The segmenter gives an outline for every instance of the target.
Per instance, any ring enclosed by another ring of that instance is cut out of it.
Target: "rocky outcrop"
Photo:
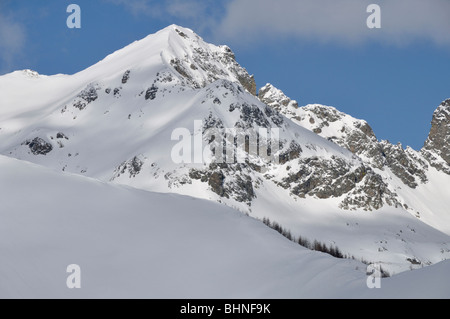
[[[247,164],[223,164],[211,163],[207,170],[201,170],[191,169],[189,173],[189,177],[194,180],[199,180],[204,183],[207,183],[212,191],[221,197],[229,199],[233,199],[238,202],[245,203],[249,206],[251,206],[252,201],[256,196],[253,184],[259,182],[253,180],[251,176],[252,174],[252,167]]]
[[[402,182],[412,188],[416,188],[421,183],[426,183],[428,180],[426,175],[426,171],[428,167],[427,163],[422,159],[418,153],[409,147],[405,150],[400,143],[396,145],[392,145],[387,141],[383,141],[378,144],[381,146],[382,153],[385,158],[385,165],[398,177],[402,180]]]
[[[183,39],[183,44],[189,48],[183,58],[175,57],[170,59],[170,64],[173,68],[186,82],[186,83],[194,88],[202,88],[220,79],[226,79],[230,81],[234,81],[239,83],[249,92],[255,96],[257,92],[256,83],[253,75],[248,74],[247,70],[238,64],[232,51],[228,46],[224,45],[206,50],[202,44],[203,40],[199,37],[195,35],[190,35],[175,28],[177,35]]]
[[[124,74],[122,78],[122,84],[126,84],[128,81],[129,80],[131,71],[129,70],[127,70]]]
[[[144,159],[142,159],[138,156],[134,156],[131,160],[123,162],[114,172],[112,177],[111,180],[113,180],[117,178],[126,173],[130,174],[129,175],[129,178],[133,178],[137,176],[141,171],[144,163]]]
[[[81,110],[85,109],[88,105],[98,99],[98,95],[97,91],[101,89],[100,88],[99,85],[95,84],[89,84],[85,89],[78,94],[73,103],[73,106],[78,109]]]
[[[322,199],[334,197],[339,197],[353,189],[357,183],[361,181],[365,174],[365,168],[361,167],[353,171],[353,166],[339,158],[333,158],[329,160],[317,157],[298,160],[299,169],[290,169],[288,177],[282,179],[279,185],[286,189],[290,189],[292,194],[304,198],[308,195],[317,197]]]
[[[28,146],[33,155],[46,155],[52,151],[53,150],[53,146],[49,143],[43,139],[39,137],[37,137],[32,140],[28,140],[21,144]]]
[[[152,87],[151,87],[146,90],[145,97],[146,100],[154,100],[156,97],[157,91],[158,93],[158,89],[153,83]]]
[[[237,76],[238,80],[243,87],[249,92],[254,95],[256,95],[257,88],[256,87],[256,83],[253,75],[249,75],[245,73],[244,72],[240,73],[237,72]]]
[[[429,161],[430,165],[443,172],[450,174],[450,98],[442,103],[436,110],[433,115],[433,118],[431,124],[431,129],[422,151],[423,156]]]
[[[216,129],[215,134],[224,135],[205,140],[211,149],[212,163],[207,170],[191,169],[188,178],[206,183],[213,192],[222,197],[250,204],[255,195],[254,186],[259,176],[273,182],[290,192],[294,196],[301,198],[314,197],[321,199],[342,198],[342,208],[349,209],[375,210],[381,208],[384,204],[397,205],[396,194],[390,191],[382,177],[373,170],[370,165],[357,160],[351,161],[338,156],[325,157],[321,156],[307,157],[304,148],[293,137],[280,139],[279,160],[276,164],[267,162],[259,153],[246,157],[245,163],[223,163],[225,155],[215,150],[222,147],[225,140],[224,122],[212,110],[208,117],[203,119],[203,134],[210,129]],[[243,132],[260,128],[274,128],[287,129],[285,120],[274,106],[290,105],[294,111],[297,104],[284,98],[279,104],[275,97],[270,104],[265,107],[258,103],[252,104],[240,99],[239,86],[223,80],[207,89],[206,98],[214,108],[227,110],[239,119],[233,126]],[[354,153],[366,151],[368,155],[372,150],[379,158],[379,162],[384,164],[387,160],[381,145],[377,140],[370,126],[364,121],[355,120],[355,126],[350,122],[336,139],[348,147],[354,146]],[[316,106],[307,115],[314,119],[314,124],[324,128],[342,125],[343,114],[332,108]],[[237,98],[229,106],[225,101],[215,102],[219,96],[226,96],[224,89],[228,95],[231,94]],[[267,170],[267,165],[286,170],[286,174],[271,175]],[[404,167],[414,173],[407,160],[402,160],[397,171]],[[358,144],[370,142],[374,150],[364,148]],[[391,150],[388,146],[384,146],[385,152],[393,155],[397,150]],[[256,142],[258,147],[265,146],[272,153],[269,145],[262,145],[259,138]],[[245,152],[249,154],[249,147],[246,142]],[[268,96],[268,90],[266,90],[262,96]],[[278,91],[270,89],[273,93]]]
[[[287,112],[291,112],[291,114],[294,114],[293,111],[298,108],[298,104],[296,100],[292,100],[288,97],[280,90],[276,88],[272,85],[268,83],[264,87],[259,90],[258,97],[263,103],[269,106],[277,111],[282,113]]]
[[[293,117],[293,121],[323,137],[349,150],[353,153],[363,157],[368,160],[371,164],[378,168],[382,168],[385,162],[382,150],[372,129],[366,121],[362,120],[356,119],[332,107],[315,104],[302,107],[297,109]]]
[[[309,119],[306,125],[318,134],[349,150],[363,159],[370,166],[383,170],[389,168],[395,176],[401,179],[403,183],[412,188],[416,188],[420,183],[427,183],[426,170],[428,166],[426,162],[422,160],[420,154],[409,147],[405,149],[401,144],[394,145],[387,141],[378,141],[378,140],[369,124],[365,121],[356,119],[331,107],[316,105],[307,106],[300,111],[300,122],[304,123],[307,118]]]
[[[349,193],[347,193],[344,199],[340,204],[340,208],[347,210],[354,210],[362,208],[366,210],[377,210],[382,208],[386,204],[390,206],[397,207],[401,206],[401,205],[397,198],[397,194],[389,189],[388,185],[384,181],[382,177],[370,170],[368,170],[362,181],[355,186]]]
[[[368,123],[363,120],[356,119],[332,107],[315,104],[299,108],[295,108],[289,105],[290,101],[283,93],[266,85],[260,92],[263,97],[269,96],[272,98],[261,98],[265,103],[275,108],[298,124],[333,142],[357,155],[369,166],[383,170],[389,168],[395,176],[401,179],[404,184],[412,188],[416,188],[421,183],[427,183],[426,171],[429,166],[419,153],[408,147],[404,149],[401,144],[394,145],[386,141],[379,141]]]
[[[450,100],[443,102],[433,116],[432,127],[429,137],[422,152],[418,152],[408,147],[405,150],[401,144],[394,145],[387,141],[379,141],[368,123],[363,120],[356,119],[332,107],[315,104],[301,107],[282,92],[269,84],[259,90],[258,96],[261,101],[276,111],[286,116],[296,123],[350,151],[356,155],[363,161],[364,165],[354,171],[344,163],[338,164],[331,160],[326,161],[313,159],[308,159],[308,166],[301,162],[299,171],[290,171],[289,176],[280,182],[281,187],[290,189],[292,194],[302,197],[310,195],[320,198],[327,198],[345,196],[340,206],[344,209],[356,209],[377,210],[385,204],[393,206],[401,205],[396,193],[388,187],[389,182],[374,171],[378,169],[384,171],[388,170],[410,188],[415,188],[419,185],[428,182],[427,173],[430,164],[435,167],[450,174],[450,121]]]

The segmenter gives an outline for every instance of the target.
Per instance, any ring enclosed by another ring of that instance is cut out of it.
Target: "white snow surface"
[[[0,265],[0,298],[276,298],[450,298],[450,286],[445,279],[450,269],[450,263],[446,262],[420,270],[381,280],[381,289],[371,290],[366,285],[366,266],[354,260],[340,260],[324,254],[307,250],[289,241],[260,222],[222,205],[179,195],[154,193],[111,184],[73,174],[59,172],[33,164],[0,156],[0,191],[2,198],[0,205],[0,251],[2,258]],[[81,270],[81,289],[67,289],[67,265],[78,264]]]

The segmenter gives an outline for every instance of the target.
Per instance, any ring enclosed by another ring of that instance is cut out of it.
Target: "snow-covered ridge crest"
[[[253,76],[250,76],[247,71],[236,62],[234,54],[227,45],[217,46],[207,43],[200,37],[191,30],[173,25],[170,26],[169,41],[170,50],[163,51],[161,55],[164,62],[169,65],[189,84],[195,88],[201,88],[219,79],[224,79],[230,81],[239,83],[251,94],[256,95],[256,85]]]
[[[31,78],[38,78],[40,76],[38,72],[28,69],[26,69],[22,71],[22,74]]]
[[[382,176],[385,183],[390,185],[405,209],[414,215],[448,232],[448,223],[444,206],[440,206],[434,204],[424,205],[416,198],[424,198],[424,193],[428,194],[428,198],[436,198],[435,192],[429,192],[437,184],[446,183],[450,174],[450,168],[445,158],[450,159],[449,147],[450,143],[450,100],[444,101],[434,113],[430,135],[424,147],[420,152],[408,147],[404,148],[400,143],[395,145],[387,141],[379,141],[369,124],[363,120],[357,119],[330,106],[316,104],[293,108],[282,102],[291,100],[278,90],[266,85],[261,91],[278,92],[271,95],[272,99],[266,99],[264,94],[260,94],[259,98],[266,104],[278,109],[284,115],[289,118],[295,123],[349,150],[363,160],[364,163]],[[441,175],[435,172],[434,168],[448,175]],[[443,196],[442,201],[447,201],[450,196]]]
[[[272,84],[268,83],[259,90],[258,97],[261,101],[275,109],[281,112],[293,109],[292,112],[298,108],[298,101],[292,100],[288,97],[280,90],[275,87]]]
[[[201,88],[219,79],[224,79],[239,83],[252,94],[256,96],[256,86],[254,77],[236,62],[234,52],[226,45],[217,46],[206,42],[190,29],[175,25],[171,25],[159,31],[129,45],[111,54],[95,65],[81,72],[80,76],[88,77],[92,82],[100,77],[104,78],[106,74],[115,75],[131,69],[147,72],[149,76],[154,72],[155,65],[161,67],[161,62],[178,76],[180,80],[193,88]]]

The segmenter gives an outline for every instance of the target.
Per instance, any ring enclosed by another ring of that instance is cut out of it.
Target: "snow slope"
[[[294,236],[320,240],[328,245],[336,245],[347,255],[370,262],[379,262],[392,274],[437,263],[450,257],[449,221],[445,214],[447,206],[439,205],[439,199],[446,195],[444,188],[438,194],[433,187],[422,197],[409,196],[424,210],[422,219],[414,218],[415,212],[408,213],[396,192],[400,183],[378,184],[368,190],[376,190],[382,210],[369,211],[358,209],[347,211],[340,208],[343,200],[370,201],[367,191],[357,194],[362,185],[377,175],[363,168],[363,160],[349,151],[276,113],[254,96],[252,78],[235,60],[230,48],[206,43],[191,30],[174,25],[111,54],[93,66],[74,75],[43,76],[29,70],[13,72],[0,78],[0,154],[70,173],[145,190],[186,195],[221,203],[260,219],[267,217],[293,232]],[[231,167],[211,166],[204,163],[175,164],[170,155],[176,142],[171,139],[176,128],[186,128],[194,141],[203,131],[194,128],[195,120],[200,120],[212,127],[234,128],[238,125],[254,127],[279,127],[286,149],[296,141],[287,162],[279,165],[263,162],[257,157],[251,164]],[[351,183],[356,193],[348,192],[324,199],[319,196],[331,194],[346,182]],[[426,198],[430,192],[436,195],[435,211]],[[79,198],[83,201],[93,200],[88,192],[80,192]],[[317,165],[317,175],[311,183],[309,168],[315,168],[313,164]],[[316,192],[306,195],[297,190],[302,187]],[[274,91],[267,97],[274,98],[282,91]],[[385,181],[392,176],[386,172],[374,172],[385,175]],[[328,178],[334,174],[339,176],[328,183]],[[293,101],[286,100],[287,106],[296,106]],[[419,261],[420,265],[412,264],[409,260]]]
[[[5,298],[314,298],[431,297],[450,298],[450,287],[442,278],[450,270],[448,262],[400,276],[382,280],[382,289],[377,291],[369,290],[366,285],[366,266],[356,261],[336,259],[328,255],[307,250],[289,241],[260,222],[224,206],[202,200],[176,195],[152,193],[123,186],[119,186],[72,174],[59,172],[33,164],[0,156],[0,191],[2,198],[0,205],[0,297]],[[81,268],[81,289],[70,290],[66,286],[66,266],[77,263]]]

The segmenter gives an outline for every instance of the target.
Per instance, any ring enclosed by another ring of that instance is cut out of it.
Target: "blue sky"
[[[73,74],[97,62],[114,51],[174,23],[191,28],[209,42],[229,45],[235,53],[239,63],[255,76],[258,87],[270,82],[303,105],[314,103],[330,105],[355,117],[367,120],[379,138],[420,149],[427,136],[433,111],[442,101],[450,96],[450,0],[239,0],[127,0],[0,0],[0,74],[27,68],[49,75],[59,73]],[[66,27],[67,7],[71,2],[81,6],[81,29],[70,29]],[[368,29],[366,23],[369,14],[365,10],[370,3],[378,3],[381,9],[381,29]]]

